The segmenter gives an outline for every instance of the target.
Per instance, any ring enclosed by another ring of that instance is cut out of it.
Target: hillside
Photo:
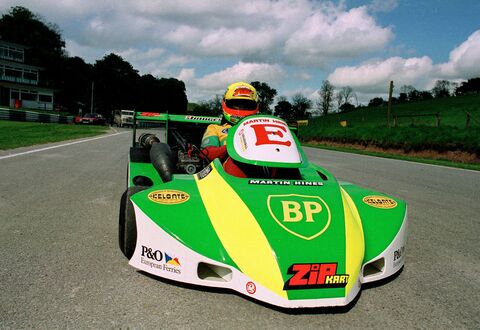
[[[372,108],[364,108],[345,113],[336,113],[309,120],[309,125],[300,129],[300,137],[305,142],[318,141],[376,147],[385,149],[389,148],[402,150],[406,152],[428,150],[437,152],[456,151],[474,154],[478,160],[480,153],[480,94],[470,95],[392,105],[391,118],[391,128],[387,128],[387,106]],[[467,113],[470,113],[469,127],[467,127]],[[348,122],[345,128],[339,124],[343,121]],[[394,128],[394,116],[398,116],[396,124]],[[437,119],[440,123],[437,128]]]

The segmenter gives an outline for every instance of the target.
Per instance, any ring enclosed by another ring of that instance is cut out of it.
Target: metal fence
[[[42,113],[32,112],[30,111],[14,110],[6,108],[0,108],[0,120],[21,121],[31,122],[52,123],[61,123],[65,124],[72,123],[74,116],[65,116],[54,114]]]

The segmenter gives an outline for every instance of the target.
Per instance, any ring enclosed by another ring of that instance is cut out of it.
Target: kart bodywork
[[[271,116],[255,116],[245,119],[230,129],[227,144],[228,153],[232,158],[245,164],[250,175],[246,178],[239,178],[226,173],[219,159],[207,164],[194,143],[200,143],[201,135],[207,124],[220,122],[220,118],[144,113],[136,113],[134,123],[146,126],[158,123],[164,124],[165,136],[148,144],[143,134],[137,143],[135,126],[128,168],[128,188],[122,199],[119,236],[120,246],[132,267],[160,277],[201,286],[227,288],[266,303],[287,308],[341,306],[347,305],[358,295],[362,284],[384,279],[398,272],[404,266],[407,223],[407,211],[405,202],[385,194],[361,188],[353,184],[340,182],[328,171],[308,161],[295,135],[282,120]]]

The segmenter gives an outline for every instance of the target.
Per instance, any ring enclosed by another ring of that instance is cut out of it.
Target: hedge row
[[[475,153],[480,156],[480,128],[436,127],[402,127],[388,128],[384,126],[380,127],[357,127],[335,128],[330,127],[322,128],[317,126],[311,127],[301,127],[300,136],[301,141],[322,140],[344,143],[348,143],[375,146],[383,148],[389,148],[402,149],[406,152],[412,151],[433,150],[441,152],[458,150],[473,153]]]

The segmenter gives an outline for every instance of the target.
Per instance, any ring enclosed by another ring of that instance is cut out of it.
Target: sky
[[[386,97],[390,80],[394,80],[394,94],[398,94],[402,85],[411,85],[420,90],[431,90],[436,80],[444,79],[457,82],[480,76],[480,0],[342,0],[332,1],[310,0],[258,0],[254,1],[190,0],[0,0],[0,13],[4,14],[13,6],[24,6],[47,21],[57,25],[66,43],[66,50],[70,56],[78,56],[92,64],[113,52],[125,59],[141,74],[151,74],[157,77],[174,78],[184,81],[189,102],[207,101],[223,93],[229,84],[238,81],[261,81],[276,89],[279,96],[291,97],[299,92],[315,102],[319,98],[318,91],[323,81],[328,79],[336,88],[350,86],[357,95],[358,102],[364,104],[374,97]]]

